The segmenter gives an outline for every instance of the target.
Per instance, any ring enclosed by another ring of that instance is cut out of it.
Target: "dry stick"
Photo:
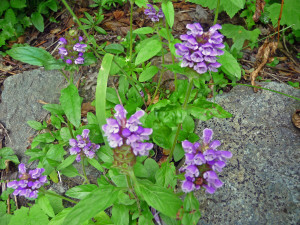
[[[281,4],[280,15],[279,13],[278,24],[278,30],[277,28],[278,32],[278,42],[279,44],[280,32],[279,34],[280,27],[280,23],[282,15],[283,8],[284,2],[284,0],[282,0]]]

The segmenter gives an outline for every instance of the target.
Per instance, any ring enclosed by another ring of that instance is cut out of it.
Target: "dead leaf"
[[[95,112],[95,107],[90,104],[92,103],[88,102],[87,103],[83,103],[82,105],[81,114],[82,117],[86,117],[87,113],[90,112]]]
[[[269,40],[267,38],[266,40],[262,46],[260,47],[256,56],[256,64],[258,65],[254,71],[250,74],[251,81],[251,85],[256,86],[255,80],[261,70],[271,57],[275,52],[277,48],[278,42],[269,42]],[[254,92],[258,92],[257,88],[254,88]]]
[[[62,30],[60,28],[57,28],[53,29],[49,32],[52,34],[56,34],[60,32]]]
[[[292,119],[293,124],[298,128],[300,128],[300,110],[295,110],[297,111],[293,114]]]
[[[113,15],[116,20],[118,20],[124,16],[124,12],[119,10],[117,10],[113,12]]]
[[[157,103],[159,100],[159,92],[155,97],[152,103],[153,104]],[[147,103],[147,105],[150,105],[152,98],[151,100],[151,96],[148,92],[147,94],[148,98]]]
[[[264,11],[265,1],[263,0],[256,0],[256,10],[253,16],[253,20],[256,22],[258,22],[261,15],[261,12]]]

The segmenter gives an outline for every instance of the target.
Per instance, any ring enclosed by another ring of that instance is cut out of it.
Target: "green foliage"
[[[19,164],[20,163],[17,157],[12,149],[8,147],[3,147],[5,148],[0,149],[0,169],[5,169],[6,167],[6,163],[4,162],[8,161],[11,161],[16,164]]]
[[[221,33],[224,35],[228,38],[232,38],[234,43],[231,48],[233,49],[237,49],[239,51],[242,49],[245,41],[248,40],[253,43],[253,44],[249,46],[255,47],[253,45],[257,40],[261,32],[257,27],[255,30],[251,31],[246,30],[244,27],[230,24],[225,24],[223,25],[222,26]]]
[[[80,18],[80,21],[84,23],[83,28],[88,30],[91,29],[96,31],[101,34],[107,34],[107,33],[104,29],[99,26],[98,26],[103,20],[104,19],[104,15],[100,13],[96,13],[95,21],[94,19],[89,13],[85,12],[84,13],[86,17],[87,18]]]
[[[231,18],[240,10],[244,8],[245,0],[229,0],[225,1],[220,1],[220,11],[225,11]],[[197,4],[198,4],[204,7],[208,7],[210,9],[215,9],[217,6],[217,1],[219,0],[209,0],[211,1],[203,0],[190,0],[188,1]]]
[[[48,16],[50,15],[50,11],[57,11],[58,7],[58,0],[37,0],[33,1],[19,0],[1,0],[0,5],[0,47],[5,45],[6,41],[11,40],[15,40],[24,33],[25,29],[33,25],[41,32],[45,31],[44,30],[44,20],[43,15]]]
[[[300,30],[300,2],[297,0],[286,0],[284,3],[281,20],[280,23],[282,25],[288,25],[286,26],[294,25],[292,29],[299,30]],[[280,12],[281,4],[277,3],[275,3],[265,7],[265,11],[269,12],[269,16],[272,22],[273,26],[277,26],[279,16]]]

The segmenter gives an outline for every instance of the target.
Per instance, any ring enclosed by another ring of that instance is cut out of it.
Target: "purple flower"
[[[185,179],[182,184],[182,190],[185,192],[190,192],[196,190],[198,190],[201,186],[205,188],[207,193],[213,194],[215,191],[223,185],[223,182],[219,180],[218,176],[215,172],[221,172],[226,165],[227,160],[232,157],[232,153],[228,151],[220,151],[216,149],[222,144],[219,140],[212,140],[213,134],[213,130],[206,128],[203,132],[202,140],[201,144],[197,142],[194,144],[186,140],[182,142],[182,146],[185,152],[185,164],[179,171],[185,173]]]
[[[59,40],[59,44],[67,45],[65,44],[67,44],[67,40],[64,38],[62,36]]]
[[[145,15],[147,15],[149,19],[150,19],[154,22],[158,22],[160,18],[164,18],[164,13],[162,11],[162,9],[161,9],[157,12],[155,8],[152,6],[154,5],[148,4],[147,5],[148,8],[144,10]]]
[[[109,118],[107,120],[107,124],[103,125],[102,128],[108,140],[110,147],[115,148],[123,146],[121,145],[126,145],[131,146],[132,151],[134,155],[138,156],[148,155],[150,150],[154,147],[152,143],[143,142],[146,140],[149,140],[149,136],[153,133],[152,129],[148,128],[143,128],[141,125],[140,118],[146,113],[143,111],[138,111],[134,114],[128,119],[126,118],[127,112],[122,105],[116,105],[114,109],[117,112],[113,116],[117,119]]]
[[[67,59],[66,62],[68,64],[72,64],[72,60],[71,59]]]
[[[63,55],[64,56],[68,55],[68,52],[66,48],[62,47],[60,48],[59,49],[59,54]]]
[[[217,72],[221,64],[217,62],[217,57],[225,53],[221,50],[225,47],[223,43],[223,35],[216,30],[222,29],[221,25],[217,24],[210,28],[208,32],[203,32],[203,29],[199,23],[195,23],[193,24],[187,24],[187,34],[181,35],[180,39],[184,42],[175,44],[176,54],[180,56],[181,62],[181,67],[190,67],[194,69],[197,73],[201,74],[205,73],[209,70],[210,71]]]
[[[85,44],[76,43],[73,47],[73,50],[79,52],[85,52],[85,48],[88,46]]]
[[[71,155],[77,155],[76,157],[76,161],[79,162],[81,161],[81,156],[83,155],[89,158],[94,158],[95,154],[95,153],[100,147],[100,145],[96,144],[91,142],[89,138],[89,134],[90,130],[88,129],[84,129],[82,133],[82,135],[78,135],[77,134],[76,139],[71,139],[70,138],[69,143],[71,147],[69,150]]]
[[[38,189],[44,185],[47,181],[47,176],[42,176],[42,173],[46,170],[43,168],[37,168],[33,170],[30,170],[27,174],[26,168],[24,164],[19,164],[19,171],[20,175],[19,176],[20,180],[19,181],[15,180],[7,183],[7,187],[15,189],[13,193],[13,195],[25,196],[27,198],[37,198],[38,196]]]
[[[79,57],[75,60],[75,64],[84,64],[84,58],[83,57]]]

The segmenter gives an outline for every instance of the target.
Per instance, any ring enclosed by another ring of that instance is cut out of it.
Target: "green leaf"
[[[52,219],[48,225],[62,225],[64,220],[69,213],[72,209],[73,208],[66,208],[64,209]]]
[[[16,60],[33,65],[40,66],[44,66],[46,70],[50,69],[54,67],[52,66],[56,64],[56,61],[50,53],[41,48],[27,46],[25,47],[16,47],[6,51],[6,53]]]
[[[8,0],[2,0],[0,3],[0,17],[2,13],[7,10],[10,6],[10,4]]]
[[[156,55],[157,53],[161,51],[162,45],[161,41],[156,39],[152,39],[152,40],[146,43],[141,49],[138,53],[135,61],[135,65],[137,65],[146,61],[150,59]]]
[[[140,193],[143,197],[147,203],[149,205],[154,208],[158,211],[170,217],[175,218],[176,218],[176,215],[182,204],[181,200],[180,199],[172,190],[164,188],[164,187],[156,185],[147,180],[139,180],[139,189]]]
[[[223,25],[222,26],[221,33],[227,37],[228,38],[232,38],[234,43],[231,48],[234,49],[241,50],[245,41],[248,40],[253,43],[254,42],[256,42],[261,32],[257,27],[255,30],[251,31],[246,30],[244,27],[230,24],[225,24]]]
[[[40,134],[35,137],[32,142],[31,147],[34,148],[40,144],[38,143],[50,143],[54,141],[55,140],[55,136],[54,138],[50,133],[42,133],[44,134]]]
[[[90,165],[91,165],[101,172],[105,171],[104,170],[102,166],[101,167],[100,163],[94,158],[89,159],[91,158],[87,158],[88,161]]]
[[[0,157],[6,158],[4,157],[8,156],[13,155],[15,154],[13,150],[9,147],[3,147],[5,148],[1,148],[0,151]]]
[[[228,51],[224,50],[224,54],[220,56],[218,62],[222,64],[221,66],[221,70],[227,75],[228,75],[230,79],[230,77],[235,77],[239,79],[241,78],[241,74],[242,72],[239,64],[237,61]]]
[[[8,8],[10,9],[6,10],[5,15],[5,21],[9,22],[13,25],[15,25],[17,23],[17,19],[15,14],[13,10],[14,9]]]
[[[154,29],[151,27],[143,27],[139,28],[133,31],[134,34],[149,34],[154,32]]]
[[[114,225],[114,224],[111,220],[109,216],[103,211],[99,213],[95,216],[94,217],[95,221],[96,219],[96,223],[94,224],[101,225]]]
[[[173,155],[175,162],[177,162],[183,158],[185,154],[185,152],[181,144],[177,143],[175,147]]]
[[[73,198],[79,199],[83,199],[87,196],[93,191],[97,188],[97,185],[92,184],[88,184],[86,185],[82,185],[76,186],[68,190],[65,194],[70,197]]]
[[[52,113],[50,114],[59,115],[64,115],[64,111],[61,106],[62,105],[54,104],[48,104],[41,106],[46,110],[50,112]]]
[[[103,125],[106,124],[106,115],[105,117],[106,111],[106,101],[107,83],[109,74],[113,59],[114,56],[110,54],[105,54],[102,61],[101,67],[98,74],[96,92],[95,98],[96,106],[96,115],[98,120],[99,126],[103,136],[104,137],[104,134],[102,128]],[[106,146],[109,146],[106,138],[105,137],[104,139]]]
[[[65,159],[57,168],[58,171],[67,167],[72,164],[75,160],[76,159],[76,155],[71,155]]]
[[[157,184],[164,187],[168,187],[170,186],[174,188],[177,182],[176,175],[176,171],[175,167],[173,163],[163,162],[165,163],[162,163],[161,167],[157,172],[155,176],[156,180],[156,184]]]
[[[37,121],[31,120],[26,122],[28,123],[27,124],[32,128],[36,130],[42,130],[48,127],[46,126],[45,126],[41,123]]]
[[[38,12],[35,12],[31,14],[31,20],[34,26],[41,32],[45,31],[44,30],[44,20],[42,15]]]
[[[127,100],[126,95],[128,91],[129,87],[129,83],[126,76],[121,76],[119,79],[118,91],[121,99],[124,102],[128,101]]]
[[[119,54],[124,52],[124,47],[122,45],[113,43],[114,44],[110,44],[105,47],[105,50],[109,53],[115,54]]]
[[[220,105],[208,101],[197,99],[192,105],[189,105],[188,104],[187,109],[191,114],[193,116],[198,119],[205,121],[206,121],[214,117],[221,118],[228,118],[232,117],[232,114],[223,109]]]
[[[287,25],[289,26],[294,24],[293,29],[295,30],[299,30],[300,28],[300,2],[297,0],[288,0],[284,2],[284,4],[281,18],[280,25]],[[274,3],[270,5],[266,7],[265,6],[265,11],[269,12],[271,21],[272,21],[273,26],[277,26],[279,16],[280,12],[281,4],[275,3]]]
[[[61,90],[61,97],[59,98],[62,108],[64,111],[68,119],[74,126],[78,128],[80,126],[81,118],[81,98],[78,93],[78,90],[74,84],[70,84],[67,88]]]
[[[67,153],[66,152],[63,147],[63,145],[59,144],[53,144],[53,146],[52,144],[46,154],[47,158],[49,158],[56,161],[61,161],[63,160],[63,156]]]
[[[155,124],[157,125],[153,126],[153,132],[152,137],[154,142],[161,147],[167,149],[171,149],[172,145],[172,143],[170,139],[170,135],[172,132],[172,130],[168,127],[164,125],[159,124]]]
[[[22,207],[14,212],[14,216],[11,219],[9,225],[18,225],[31,224],[28,217],[29,208],[27,208],[23,206]]]
[[[164,0],[162,4],[162,10],[165,16],[166,20],[171,28],[173,27],[174,23],[174,15],[175,17],[174,7],[172,3],[172,1]]]
[[[14,8],[20,9],[26,7],[26,0],[11,0],[10,3],[11,7]]]
[[[114,103],[115,104],[120,104],[119,98],[118,98],[116,90],[113,88],[107,87],[106,99],[110,102]]]
[[[194,196],[193,192],[191,192],[187,194],[184,200],[184,205],[183,203],[184,211],[184,212],[182,220],[182,224],[185,225],[196,224],[198,223],[201,216],[200,209],[199,210],[200,205],[199,202]]]
[[[17,157],[12,149],[8,147],[3,147],[5,148],[0,149],[0,169],[4,169],[6,168],[6,164],[5,161],[11,161],[16,164],[19,164],[20,163]]]
[[[182,128],[184,132],[185,131],[189,133],[193,133],[195,128],[195,123],[192,117],[190,116],[186,116],[182,124]]]
[[[98,26],[95,26],[94,28],[98,33],[103,34],[107,34],[107,32],[102,28]]]
[[[159,166],[157,162],[151,158],[147,158],[144,163],[144,167],[148,173],[149,180],[152,180],[150,181],[155,182],[155,175],[158,170],[159,170]]]
[[[108,163],[112,163],[113,161],[113,151],[107,146],[101,146],[99,150],[96,153],[100,160],[101,159],[103,162]]]
[[[60,172],[64,175],[68,177],[73,177],[80,176],[79,172],[78,171],[73,165],[70,165],[65,168],[60,170]]]
[[[141,74],[139,77],[139,81],[142,82],[148,81],[149,80],[158,73],[158,67],[154,66],[149,66],[151,67],[146,68]]]
[[[149,2],[146,0],[135,0],[134,2],[139,8],[146,7],[146,4]]]
[[[104,188],[98,188],[93,191],[85,198],[81,200],[78,204],[74,206],[70,213],[67,216],[63,224],[68,225],[72,224],[73,225],[80,225],[87,220],[95,216],[100,212],[104,210],[109,207],[117,200],[118,192],[115,187],[111,186],[107,186]]]
[[[50,217],[54,217],[55,216],[54,211],[50,203],[49,198],[44,195],[42,195],[38,197],[37,202],[37,203],[42,210]]]
[[[122,205],[115,204],[112,209],[112,219],[114,223],[114,224],[119,225],[128,225],[129,223],[129,210],[126,206]]]

